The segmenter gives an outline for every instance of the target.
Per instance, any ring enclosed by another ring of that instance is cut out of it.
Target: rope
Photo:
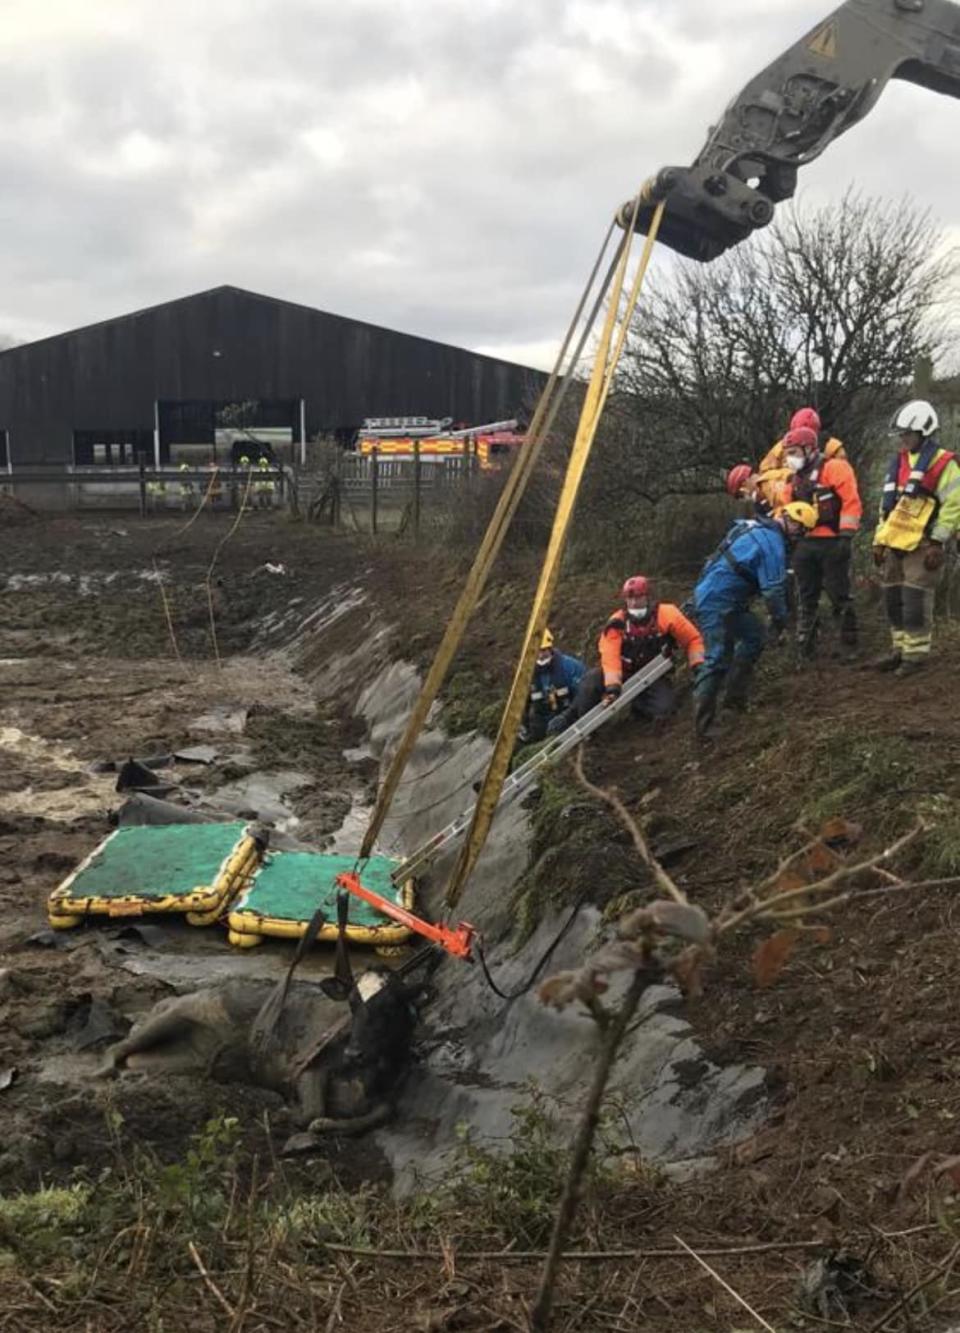
[[[252,486],[253,474],[253,468],[249,467],[247,481],[236,518],[228,531],[215,548],[214,554],[208,568],[205,583],[207,595],[210,626],[217,669],[223,669],[219,651],[213,602],[211,581],[213,572],[221,551],[224,546],[234,534],[246,510],[247,500]]]
[[[186,676],[191,675],[180,652],[173,622],[172,615],[163,580],[163,574],[159,567],[155,553],[152,558],[152,562],[161,599],[169,636],[177,662]]]
[[[215,470],[212,474],[206,490],[197,509],[190,519],[170,536],[162,540],[154,550],[151,559],[161,597],[168,632],[176,659],[186,676],[190,674],[179,648],[171,613],[169,601],[166,595],[162,572],[159,567],[158,558],[165,548],[171,546],[188,531],[207,503],[219,472]]]
[[[640,199],[639,193],[634,201],[633,212],[609,295],[607,313],[574,441],[548,547],[529,618],[526,635],[489,764],[466,839],[462,847],[447,890],[446,901],[451,906],[458,900],[486,841],[503,786],[526,701],[535,658],[543,634],[559,574],[560,564],[585,468],[649,263],[664,210],[662,202],[655,210],[634,280],[622,316],[619,309]]]
[[[557,386],[561,382],[561,394],[565,393],[573,375],[560,376],[566,356],[607,249],[614,228],[611,224],[597,257],[530,425],[525,446],[510,472],[457,604],[450,618],[435,657],[384,780],[360,849],[361,860],[370,855],[411,753],[462,639],[467,623],[481,595],[492,567],[540,454],[549,427],[555,418],[558,404],[554,402]],[[618,245],[614,262],[618,264],[629,248],[626,233]],[[611,279],[609,272],[600,297]],[[593,311],[599,308],[599,297]]]
[[[577,901],[569,916],[558,934],[541,957],[527,981],[517,989],[511,992],[504,992],[496,984],[489,970],[482,944],[479,940],[475,946],[485,979],[491,990],[501,999],[510,1002],[526,994],[535,984],[544,968],[571,928],[588,894],[583,894]]]

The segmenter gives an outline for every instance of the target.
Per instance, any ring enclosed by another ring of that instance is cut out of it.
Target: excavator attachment
[[[952,0],[847,0],[758,75],[734,99],[690,167],[666,167],[641,188],[636,230],[647,233],[657,203],[667,203],[657,239],[682,254],[707,263],[773,220],[775,205],[795,194],[798,169],[817,158],[831,142],[870,112],[890,79],[904,80],[951,97],[960,97],[960,6]],[[628,228],[635,204],[632,199],[618,211],[617,222]]]
[[[726,250],[744,240],[756,229],[766,226],[774,216],[774,204],[731,174],[700,167],[668,167],[643,185],[635,229],[646,235],[657,205],[665,200],[666,204],[657,239],[682,255],[704,262],[713,260]],[[635,201],[629,200],[618,211],[617,220],[621,227],[628,228]]]

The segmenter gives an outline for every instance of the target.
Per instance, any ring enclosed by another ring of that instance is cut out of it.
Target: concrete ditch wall
[[[394,1167],[401,1191],[441,1170],[456,1149],[458,1126],[467,1123],[475,1134],[508,1143],[513,1110],[534,1083],[557,1100],[562,1120],[574,1123],[599,1038],[593,1021],[570,1009],[561,1014],[542,1008],[533,992],[506,1003],[490,990],[479,967],[447,958],[435,976],[436,999],[427,1010],[420,1059],[406,1082],[395,1124],[377,1136]],[[764,1070],[756,1067],[719,1067],[705,1058],[682,1014],[682,999],[672,987],[655,987],[645,996],[639,1025],[625,1047],[610,1088],[625,1108],[624,1135],[643,1155],[679,1173],[708,1166],[712,1151],[751,1132],[765,1117]],[[560,931],[569,913],[550,914],[519,950],[511,943],[512,896],[527,866],[532,833],[529,813],[515,804],[500,815],[456,913],[483,931],[491,968],[500,988],[509,992],[522,984]],[[320,697],[342,698],[352,682],[365,681],[354,708],[366,723],[368,752],[385,767],[401,734],[420,687],[419,673],[408,663],[390,659],[394,634],[372,617],[358,647],[317,658],[310,651],[311,630],[288,642]],[[405,855],[459,814],[473,799],[472,781],[483,771],[492,746],[477,735],[449,737],[435,724],[422,733],[384,830],[383,850]],[[583,908],[550,961],[549,971],[576,966],[597,942],[600,919],[595,908]],[[435,863],[419,889],[419,904],[428,914],[441,915],[443,891],[456,852]],[[338,617],[338,606],[363,604],[357,588],[341,589],[324,600],[324,611],[311,622],[315,633]]]

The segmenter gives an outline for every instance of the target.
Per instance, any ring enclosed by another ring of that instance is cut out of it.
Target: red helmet
[[[628,578],[624,583],[621,594],[624,600],[635,598],[645,598],[649,601],[653,600],[653,588],[652,581],[645,576],[638,575]]]
[[[627,579],[622,588],[622,597],[626,606],[628,617],[645,625],[653,616],[658,605],[653,581],[645,576],[638,575]],[[643,602],[643,609],[631,609],[630,604],[632,602]]]
[[[802,448],[806,453],[818,449],[818,437],[816,431],[809,427],[800,426],[789,430],[783,440],[784,449],[795,448]]]
[[[818,433],[821,429],[821,420],[817,411],[811,407],[805,407],[796,411],[790,419],[790,430],[792,431],[798,428],[806,428]]]
[[[752,475],[752,470],[749,464],[742,463],[731,468],[727,475],[725,485],[727,493],[734,497],[738,496]]]

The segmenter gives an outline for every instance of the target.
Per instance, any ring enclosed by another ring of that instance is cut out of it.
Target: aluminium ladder
[[[613,717],[671,669],[672,663],[669,658],[659,655],[627,681],[618,697],[610,704],[598,704],[559,735],[548,739],[536,752],[505,779],[497,806],[497,812],[515,800],[530,788],[546,766],[555,762]],[[476,805],[476,801],[452,821],[418,848],[391,873],[394,884],[400,884],[422,873],[426,866],[460,838],[470,825]]]

